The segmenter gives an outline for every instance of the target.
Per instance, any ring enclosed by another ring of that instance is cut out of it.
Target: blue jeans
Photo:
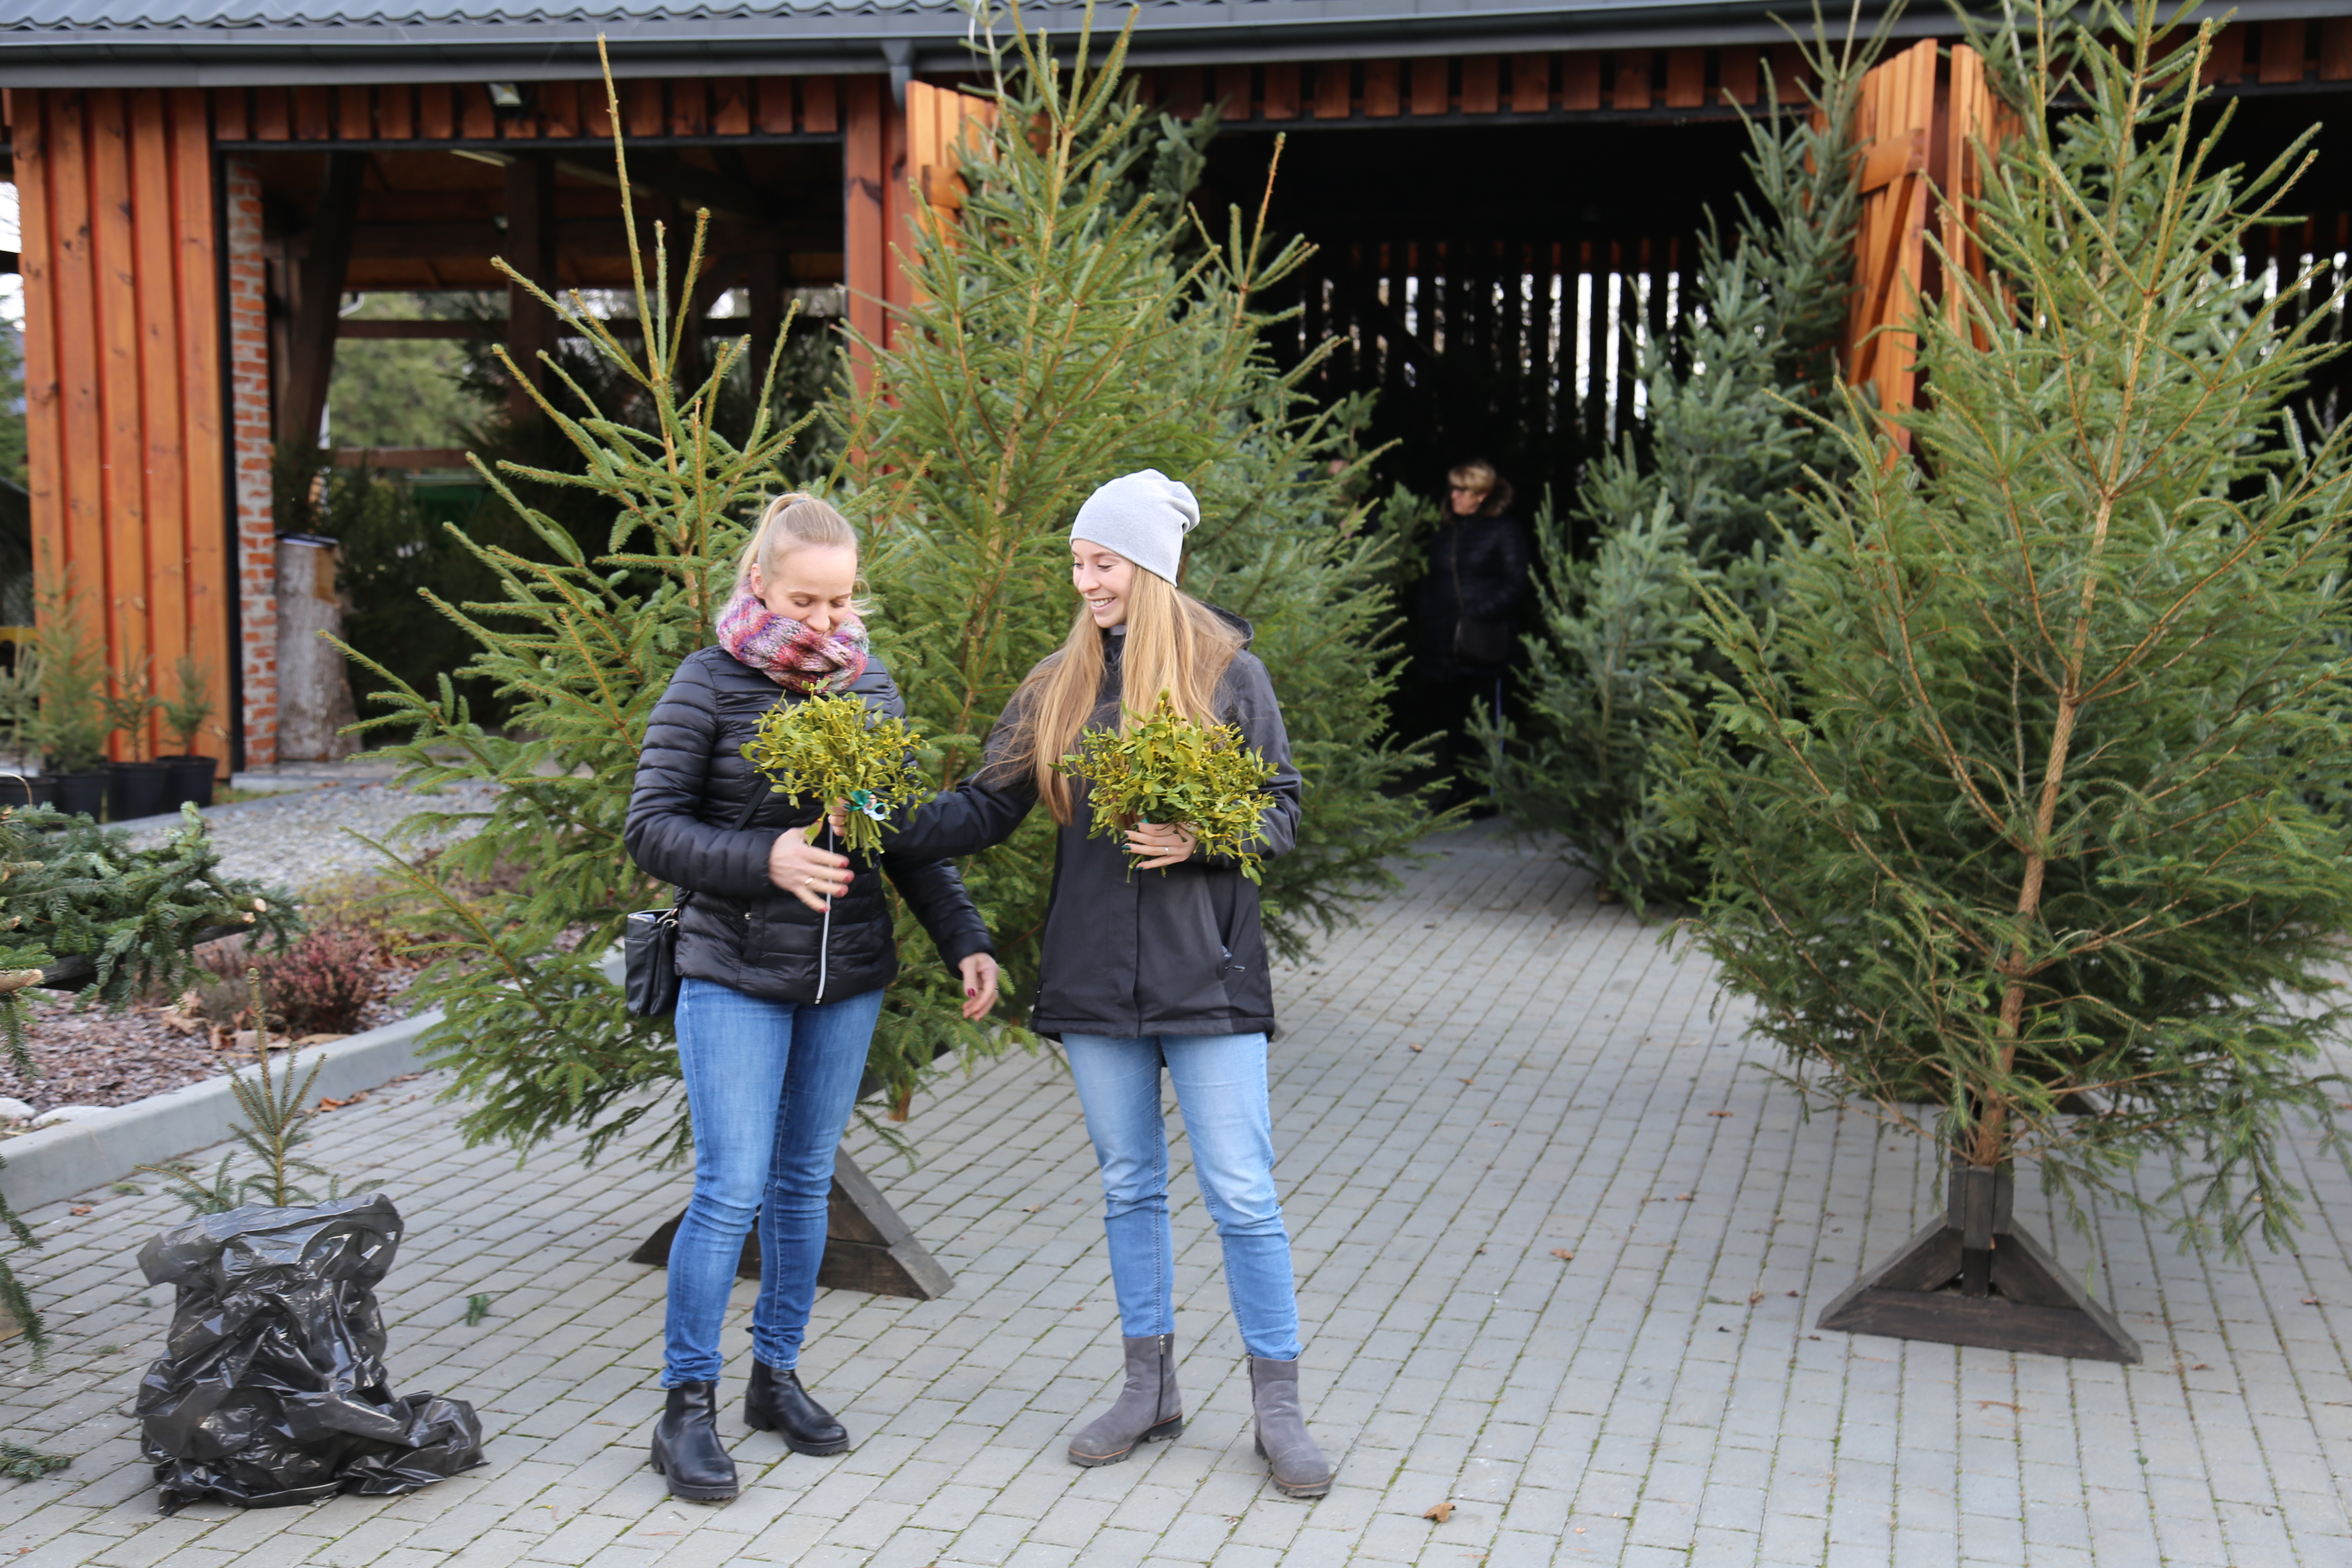
[[[1202,1196],[1220,1234],[1233,1311],[1244,1345],[1251,1356],[1288,1361],[1299,1355],[1297,1311],[1288,1239],[1274,1180],[1265,1034],[1120,1037],[1066,1034],[1063,1042],[1099,1163],[1106,1195],[1105,1222],[1114,1287],[1126,1338],[1143,1338],[1174,1331],[1173,1247],[1168,1205],[1169,1152],[1161,1108],[1160,1070],[1164,1065],[1176,1089]]]
[[[885,993],[881,990],[817,1006],[759,999],[716,982],[687,977],[681,984],[675,1027],[695,1134],[695,1186],[669,1254],[663,1387],[717,1380],[722,1368],[719,1342],[746,1233],[759,1223],[762,1277],[751,1321],[756,1359],[781,1372],[797,1367],[825,1243],[828,1202],[835,1155],[852,1110]]]

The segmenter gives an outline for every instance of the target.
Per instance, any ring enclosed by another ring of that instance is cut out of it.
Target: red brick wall
[[[276,541],[271,492],[272,435],[260,180],[251,162],[231,159],[225,167],[231,421],[236,519],[244,761],[248,767],[276,762],[278,719]]]

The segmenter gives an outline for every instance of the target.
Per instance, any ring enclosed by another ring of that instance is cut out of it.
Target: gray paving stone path
[[[1590,895],[1557,861],[1478,833],[1453,837],[1366,921],[1283,977],[1273,1092],[1307,1333],[1309,1419],[1340,1466],[1332,1495],[1310,1505],[1276,1495],[1250,1449],[1246,1378],[1208,1224],[1179,1149],[1180,1346],[1192,1422],[1181,1439],[1106,1469],[1070,1468],[1062,1444],[1111,1385],[1118,1357],[1093,1170],[1072,1091],[1052,1059],[1017,1055],[923,1097],[908,1129],[924,1157],[910,1172],[859,1136],[856,1151],[958,1279],[952,1296],[932,1303],[824,1293],[804,1368],[858,1439],[845,1457],[798,1458],[739,1420],[750,1288],[738,1290],[723,1427],[745,1472],[744,1496],[723,1508],[672,1504],[643,1460],[659,1355],[662,1275],[622,1259],[681,1200],[683,1177],[621,1157],[584,1171],[572,1148],[461,1150],[427,1078],[326,1118],[319,1153],[395,1194],[412,1229],[387,1293],[394,1384],[476,1400],[490,1430],[489,1466],[415,1495],[245,1514],[207,1505],[160,1519],[126,1405],[169,1312],[133,1268],[134,1247],[175,1213],[163,1196],[94,1194],[32,1215],[47,1243],[29,1272],[60,1333],[47,1372],[0,1346],[0,1432],[75,1459],[45,1480],[0,1483],[0,1565],[323,1565],[399,1568],[539,1563],[628,1568],[730,1563],[1097,1565],[1821,1564],[2351,1565],[2352,1380],[2340,1334],[2352,1324],[2352,1182],[2302,1142],[2288,1155],[2314,1203],[2302,1250],[2237,1265],[2185,1252],[2137,1216],[2103,1212],[2085,1240],[2020,1198],[2066,1263],[2090,1270],[2148,1353],[2137,1369],[1814,1332],[1818,1310],[1936,1202],[1929,1155],[1857,1115],[1805,1118],[1716,1002],[1706,965]],[[493,1299],[487,1321],[463,1323],[473,1293]]]

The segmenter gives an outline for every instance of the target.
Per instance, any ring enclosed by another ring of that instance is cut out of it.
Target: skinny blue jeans
[[[756,998],[717,982],[687,977],[681,984],[675,1028],[695,1133],[695,1185],[669,1255],[663,1387],[718,1380],[721,1368],[719,1339],[746,1234],[758,1221],[762,1275],[751,1321],[756,1359],[779,1372],[795,1369],[810,1314],[824,1246],[835,1153],[852,1110],[884,994],[881,989],[818,1006]]]
[[[1124,1337],[1140,1338],[1174,1331],[1173,1246],[1168,1203],[1169,1152],[1161,1104],[1161,1068],[1175,1087],[1204,1204],[1220,1234],[1232,1308],[1244,1343],[1251,1356],[1286,1361],[1299,1356],[1298,1321],[1289,1244],[1275,1183],[1265,1034],[1114,1037],[1065,1033],[1063,1042],[1102,1174],[1108,1255]]]

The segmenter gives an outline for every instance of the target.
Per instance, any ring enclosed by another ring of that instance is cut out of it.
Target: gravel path
[[[207,812],[214,837],[222,848],[225,872],[285,886],[299,894],[323,882],[381,866],[383,858],[353,834],[390,843],[408,853],[460,837],[462,833],[400,841],[393,837],[401,821],[424,810],[484,810],[496,792],[492,785],[456,784],[429,795],[370,782],[336,784]],[[134,834],[134,843],[157,843],[172,829],[167,823]]]

